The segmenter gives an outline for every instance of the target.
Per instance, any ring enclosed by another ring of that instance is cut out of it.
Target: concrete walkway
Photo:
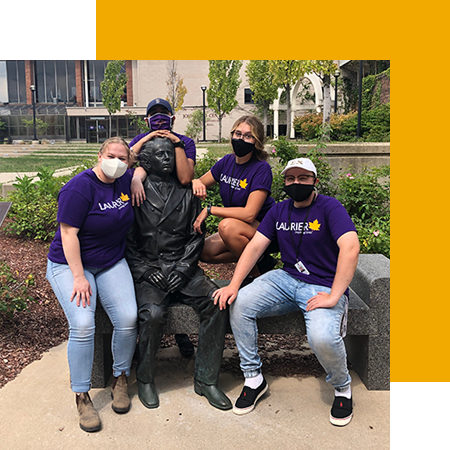
[[[128,414],[116,415],[111,408],[110,388],[91,390],[91,397],[102,419],[103,429],[95,434],[84,433],[79,427],[74,395],[69,388],[69,373],[66,353],[67,347],[66,342],[44,354],[43,358],[27,366],[18,377],[0,389],[0,449],[5,450],[25,450],[29,449],[54,450],[138,449],[167,450],[177,449],[188,450],[280,449],[341,450],[355,449],[374,450],[389,449],[390,427],[390,391],[368,391],[355,373],[351,373],[353,379],[354,417],[348,426],[341,428],[332,426],[329,421],[329,413],[334,391],[325,381],[325,377],[289,378],[267,376],[269,391],[262,398],[253,412],[244,416],[238,416],[229,411],[220,411],[210,406],[205,398],[195,394],[193,387],[193,361],[181,358],[176,347],[160,350],[156,383],[160,397],[160,407],[153,410],[145,409],[138,399],[134,371],[129,380],[133,406]],[[242,378],[223,372],[220,378],[221,386],[233,402],[242,390]]]

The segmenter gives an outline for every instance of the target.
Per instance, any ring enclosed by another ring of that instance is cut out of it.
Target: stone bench
[[[390,260],[382,255],[360,255],[358,266],[350,288],[347,336],[345,340],[349,360],[368,390],[389,390],[390,384]],[[94,364],[92,376],[92,387],[97,388],[105,387],[112,373],[111,337],[112,326],[103,308],[99,305],[96,315],[96,322]],[[259,334],[306,334],[305,325],[302,312],[282,316],[265,318],[258,321]],[[182,304],[176,304],[169,307],[168,321],[164,332],[168,334],[182,333],[193,334],[198,333],[199,321],[196,312],[189,306]],[[220,286],[227,285],[229,281],[215,281]]]

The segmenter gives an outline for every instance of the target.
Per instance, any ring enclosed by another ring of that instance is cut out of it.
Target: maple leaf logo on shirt
[[[247,185],[248,187],[247,179],[243,179],[245,180],[240,180],[239,184],[241,188],[246,189]]]
[[[128,201],[130,200],[128,195],[126,194],[121,193],[121,196],[120,197],[122,201]]]
[[[309,222],[309,228],[314,231],[319,231],[320,229],[321,224],[319,223],[317,219],[313,222]]]

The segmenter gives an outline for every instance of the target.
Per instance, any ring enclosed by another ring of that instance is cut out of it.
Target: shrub
[[[373,142],[388,142],[390,139],[390,105],[389,103],[383,104],[370,110],[363,110],[361,114],[361,127],[360,134],[364,141]],[[333,129],[332,134],[332,139],[340,141],[352,141],[356,140],[358,116],[356,112],[352,112],[345,117],[339,128]]]
[[[389,182],[389,166],[382,166],[369,169],[365,167],[362,172],[358,174],[350,172],[344,175],[339,176],[336,182],[336,186],[337,190],[336,197],[345,207],[353,220],[360,220],[369,223],[378,218],[382,218],[389,214],[390,183]]]
[[[360,245],[360,252],[366,254],[380,253],[389,258],[390,258],[390,214],[387,214],[383,217],[377,217],[370,221],[362,221],[356,218],[353,218],[358,234]]]
[[[212,156],[209,151],[205,156],[198,160],[195,166],[195,178],[199,178],[203,175],[207,173],[217,161],[217,157]],[[219,184],[217,183],[207,190],[207,195],[206,199],[202,201],[202,206],[203,208],[210,204],[214,206],[223,206],[221,196],[220,198]],[[221,218],[211,215],[206,219],[206,223],[208,234],[213,234],[217,232],[219,223]]]
[[[17,177],[14,185],[17,189],[9,194],[9,198],[12,202],[10,210],[10,216],[13,220],[5,226],[8,232],[36,239],[47,240],[51,240],[54,236],[58,225],[56,220],[57,208],[57,196],[63,184],[67,181],[67,177],[53,177],[54,170],[44,167],[37,173],[38,181],[33,183],[32,178],[25,176],[21,178]]]
[[[318,136],[320,132],[323,121],[323,113],[318,113],[312,112],[296,117],[293,121],[293,126],[295,131],[299,137],[303,139],[310,140]]]
[[[34,278],[32,274],[29,274],[26,279],[20,282],[16,279],[8,265],[0,261],[0,317],[6,315],[12,317],[14,311],[20,311],[28,309],[28,302],[35,300],[28,294],[28,287],[34,285]]]
[[[390,139],[390,103],[382,104],[369,110],[362,109],[361,118],[361,127],[360,134],[363,141],[374,142],[388,142]],[[358,116],[355,110],[347,114],[331,114],[330,123],[330,138],[334,141],[356,141]],[[293,125],[298,137],[309,141],[320,137],[322,130],[322,125],[323,117],[322,113],[310,113],[294,118]]]
[[[291,160],[300,157],[297,144],[292,142],[288,141],[285,136],[280,136],[278,139],[273,141],[272,144],[274,148],[271,151],[271,156],[274,158],[278,158],[280,163],[284,166]]]

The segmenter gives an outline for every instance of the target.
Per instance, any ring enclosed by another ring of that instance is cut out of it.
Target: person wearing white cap
[[[255,235],[241,255],[230,285],[216,291],[212,296],[222,309],[230,305],[230,322],[240,355],[240,366],[245,378],[244,388],[233,409],[236,414],[246,414],[253,410],[257,402],[269,388],[261,372],[261,362],[257,349],[257,319],[270,316],[283,315],[293,311],[302,311],[305,318],[308,342],[327,374],[326,381],[335,388],[335,399],[331,409],[330,420],[333,425],[342,426],[349,424],[353,414],[350,376],[347,365],[344,341],[348,298],[348,287],[353,277],[357,264],[359,252],[359,242],[355,226],[342,204],[334,198],[319,194],[315,187],[318,181],[316,168],[309,158],[298,158],[288,162],[283,172],[285,185],[284,190],[290,198],[273,206],[261,222]],[[239,290],[242,282],[257,260],[273,240],[278,240],[283,268],[271,271],[259,277],[250,285]]]

